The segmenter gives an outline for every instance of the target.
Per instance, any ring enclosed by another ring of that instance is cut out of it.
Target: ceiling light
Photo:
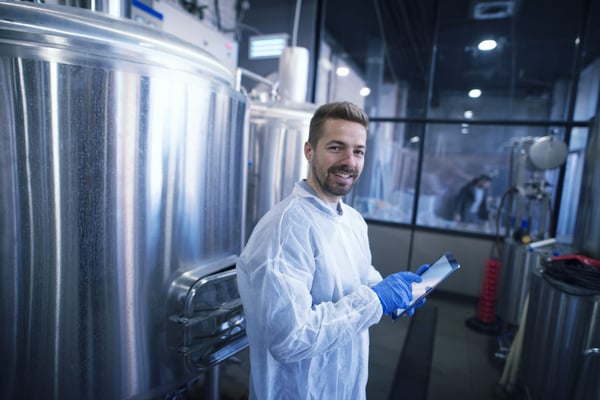
[[[252,36],[249,39],[249,59],[255,59],[276,58],[280,57],[283,49],[287,46],[288,40],[288,35],[284,33],[280,34]]]
[[[471,89],[468,94],[470,98],[478,98],[480,97],[482,93],[480,89]]]
[[[482,40],[478,45],[478,49],[482,51],[489,51],[494,49],[497,47],[497,43],[495,40],[491,39],[485,39],[487,40]]]
[[[336,74],[341,77],[344,77],[349,75],[350,71],[348,67],[340,66],[342,67],[338,67],[336,71]]]
[[[369,95],[371,91],[370,88],[366,87],[362,87],[364,88],[361,88],[359,93],[360,93],[361,96],[365,97]]]
[[[469,110],[466,110],[464,113],[464,117],[468,119],[469,119],[473,118],[474,114],[473,111]]]

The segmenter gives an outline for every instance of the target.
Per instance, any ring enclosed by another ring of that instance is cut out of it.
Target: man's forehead
[[[335,134],[340,136],[349,134],[353,135],[366,136],[366,129],[363,125],[358,122],[340,119],[328,119],[324,124],[322,128],[322,133],[330,135]]]

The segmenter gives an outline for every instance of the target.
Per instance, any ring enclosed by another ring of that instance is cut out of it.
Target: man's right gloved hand
[[[382,305],[384,314],[391,315],[393,311],[399,308],[407,308],[412,298],[412,282],[421,282],[422,278],[418,275],[412,272],[406,272],[399,272],[391,275],[372,287],[372,288],[378,296]]]

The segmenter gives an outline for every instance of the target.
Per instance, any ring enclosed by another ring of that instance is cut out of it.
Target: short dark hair
[[[369,121],[367,115],[361,108],[350,102],[343,101],[341,102],[334,102],[325,104],[319,107],[315,112],[310,122],[309,135],[308,142],[314,147],[316,146],[323,133],[321,129],[323,125],[327,120],[334,119],[338,119],[356,122],[362,125],[367,129]]]

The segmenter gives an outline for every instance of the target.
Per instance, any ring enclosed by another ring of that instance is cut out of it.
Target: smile
[[[334,176],[335,175],[344,179],[348,179],[352,177],[353,177],[353,175],[348,173],[340,172],[334,172]]]

